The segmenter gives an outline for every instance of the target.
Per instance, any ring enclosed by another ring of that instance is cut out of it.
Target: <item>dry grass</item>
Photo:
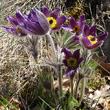
[[[37,82],[37,77],[38,75],[36,70],[34,58],[28,52],[22,43],[22,42],[26,41],[25,38],[16,38],[11,35],[10,35],[0,28],[0,95],[4,95],[2,96],[7,97],[11,95],[11,99],[19,94],[26,85],[33,81],[33,82]],[[18,9],[23,13],[29,13],[30,9],[33,7],[35,7],[41,10],[41,8],[43,5],[47,6],[50,10],[54,9],[57,7],[61,6],[61,8],[65,7],[62,5],[64,1],[60,0],[38,0],[2,0],[0,4],[2,6],[0,7],[1,13],[0,12],[1,20],[1,25],[10,26],[7,20],[7,16],[9,15],[11,16],[15,16],[16,10],[18,10]],[[42,40],[42,37],[40,40],[39,42],[43,41]],[[13,91],[12,92],[12,93],[9,92]],[[40,44],[41,46],[41,43]]]

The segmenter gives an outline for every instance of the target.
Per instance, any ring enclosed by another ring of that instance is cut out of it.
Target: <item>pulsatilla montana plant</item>
[[[65,107],[65,101],[62,99],[65,99],[66,95],[64,95],[63,81],[62,78],[66,73],[66,77],[70,77],[70,89],[69,93],[71,98],[74,98],[80,102],[82,101],[84,94],[85,84],[88,77],[89,76],[93,74],[96,67],[98,65],[96,61],[92,60],[93,51],[100,46],[101,46],[104,41],[105,37],[106,39],[108,35],[108,33],[106,33],[96,36],[96,25],[93,26],[92,25],[90,29],[88,24],[85,25],[85,14],[81,15],[77,23],[73,17],[69,17],[69,19],[70,25],[63,25],[63,24],[68,18],[64,16],[59,16],[60,12],[60,8],[55,9],[55,10],[50,13],[47,7],[43,6],[42,8],[43,12],[40,11],[36,9],[31,9],[30,13],[28,15],[26,14],[22,15],[19,9],[16,13],[16,17],[12,16],[8,16],[7,18],[12,27],[8,27],[2,26],[2,28],[6,30],[8,33],[18,37],[23,38],[21,39],[27,38],[30,43],[26,45],[28,50],[35,59],[36,61],[36,65],[38,72],[39,76],[41,76],[44,74],[41,66],[49,68],[48,74],[51,75],[51,88],[50,86],[50,82],[48,83],[48,79],[46,83],[42,85],[49,84],[49,86],[50,90],[53,95],[51,96],[56,96],[57,94],[55,91],[54,82],[52,73],[54,70],[54,72],[58,78],[57,78],[59,86],[58,92],[59,96],[59,100],[55,97],[53,97],[53,100],[57,100],[54,102],[57,102],[55,106],[59,105],[60,104],[62,108]],[[38,52],[38,45],[39,37],[42,36],[46,39],[48,38],[50,42],[50,48],[47,48],[45,57],[41,56],[40,58],[37,57],[39,53]],[[79,92],[79,85],[81,85],[81,89]],[[29,48],[28,49],[28,45],[30,45],[33,47]],[[66,109],[71,109],[67,105]],[[51,103],[53,102],[48,102],[48,106]],[[79,76],[76,80],[75,76]],[[73,84],[76,83],[76,85]],[[54,41],[53,39],[54,36]],[[54,108],[56,107],[51,107]]]

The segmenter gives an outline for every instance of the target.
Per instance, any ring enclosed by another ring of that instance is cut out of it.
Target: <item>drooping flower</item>
[[[75,35],[77,35],[81,34],[83,25],[84,23],[85,17],[84,13],[83,15],[81,15],[78,21],[78,24],[73,17],[69,17],[69,19],[70,25],[63,25],[63,27],[62,28],[66,30],[72,32],[77,34]]]
[[[108,35],[108,32],[100,35],[96,36],[96,25],[95,25],[90,28],[89,28],[88,24],[86,24],[83,30],[83,34],[82,41],[83,45],[88,49],[95,49],[101,45],[104,41],[105,37],[106,39]]]
[[[59,17],[60,8],[58,8],[50,13],[49,12],[48,8],[44,6],[42,8],[43,12],[46,17],[48,22],[49,22],[51,30],[52,29],[53,30],[57,30],[61,28],[62,24],[66,21],[66,17],[64,16]]]
[[[21,26],[19,27],[21,28],[27,32],[31,34],[40,35],[46,35],[44,34],[48,33],[49,29],[49,24],[44,14],[38,10],[36,9],[31,9],[31,11],[28,15],[24,15],[24,19],[25,18],[27,23],[27,27]]]
[[[79,49],[77,50],[72,54],[70,51],[71,50],[66,49],[68,48],[63,47],[62,52],[66,53],[65,54],[65,59],[63,61],[64,64],[67,68],[66,72],[66,76],[70,76],[75,69],[75,73],[76,72],[78,67],[81,62],[82,61],[85,59],[81,58],[80,57],[80,50]]]
[[[12,26],[14,28],[10,28],[8,27],[2,26],[2,28],[7,29],[5,30],[11,34],[18,36],[24,36],[28,34],[28,33],[30,34],[41,35],[45,35],[49,30],[49,24],[44,14],[38,10],[36,9],[33,10],[32,8],[31,11],[28,15],[24,15],[24,17],[19,10],[17,10],[16,15],[16,17],[10,16],[6,17],[8,18],[8,20]]]
[[[16,16],[17,17],[12,16],[8,16],[7,18],[9,23],[10,23],[12,27],[8,27],[2,26],[2,28],[4,28],[8,33],[13,35],[16,36],[23,37],[21,36],[26,36],[27,34],[25,31],[20,28],[20,25],[25,26],[26,22],[25,24],[25,20],[21,14],[22,13],[18,10],[17,9]]]

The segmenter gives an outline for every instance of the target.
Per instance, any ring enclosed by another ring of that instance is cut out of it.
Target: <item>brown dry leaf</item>
[[[110,96],[110,86],[108,85],[104,85],[106,86],[102,86],[100,90],[96,90],[94,93],[94,95],[90,94],[89,97],[90,98],[94,99],[95,100],[99,100],[98,103],[103,103],[105,101],[105,97]]]
[[[108,110],[110,110],[110,97],[109,97],[103,102],[103,106]]]

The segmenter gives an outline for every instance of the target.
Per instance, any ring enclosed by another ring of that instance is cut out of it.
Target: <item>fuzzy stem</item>
[[[86,79],[84,77],[82,80],[81,92],[80,101],[81,102],[84,95],[85,87]]]
[[[53,81],[54,81],[53,78],[52,73],[50,68],[49,67],[49,72],[51,76],[51,85],[52,89],[51,89],[53,93],[55,93]]]
[[[71,97],[73,97],[73,79],[70,78],[70,82],[71,90]]]
[[[71,93],[71,97],[75,96],[74,95],[73,90],[74,86],[73,88],[74,84],[73,86],[73,81],[75,74],[75,70],[70,77],[70,81]]]
[[[79,79],[76,86],[75,97],[77,99],[78,90],[80,82],[80,81]]]
[[[56,51],[55,46],[53,40],[50,34],[48,33],[47,32],[47,36],[50,42],[52,49],[52,50],[54,54],[54,56]]]
[[[61,71],[60,65],[58,68],[58,74],[59,86],[59,97],[61,104],[63,103],[62,100],[62,94],[63,96],[62,87],[62,75],[60,69]]]

